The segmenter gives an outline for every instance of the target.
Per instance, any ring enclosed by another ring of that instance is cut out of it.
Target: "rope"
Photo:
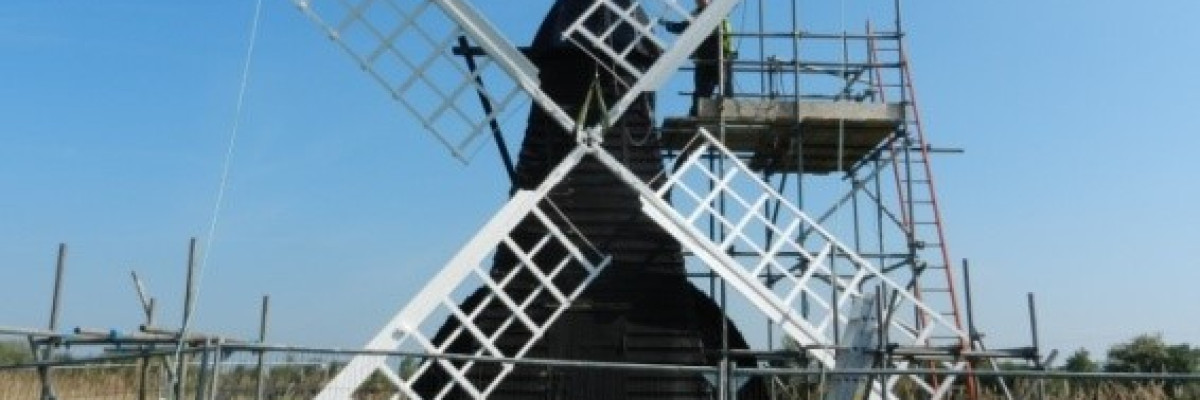
[[[244,100],[247,87],[252,58],[255,47],[260,19],[262,0],[257,0],[250,36],[250,42],[248,46],[242,71],[240,84],[236,102],[234,119],[229,140],[224,158],[218,193],[215,200],[204,249],[211,249],[215,234],[225,193],[227,189],[231,164],[244,112]],[[203,271],[207,263],[210,252],[205,250],[202,257],[199,272]]]
[[[240,82],[231,131],[225,154],[216,198],[206,236],[200,263],[196,272],[196,279],[194,291],[195,299],[185,313],[187,317],[183,320],[179,335],[181,339],[176,345],[175,354],[176,360],[180,356],[184,342],[182,338],[186,337],[199,297],[203,273],[208,261],[220,216],[221,208],[228,185],[231,165],[242,120],[245,95],[248,84],[250,68],[254,53],[261,16],[262,0],[257,0],[252,21],[249,40],[241,73]]]
[[[646,131],[645,135],[640,139],[634,138],[627,125],[627,121],[623,121],[620,125],[624,139],[629,143],[635,146],[644,146],[656,135],[653,126],[655,122],[655,117],[652,112],[652,104],[650,104],[650,96],[643,95],[639,95],[639,99],[643,104],[644,109],[647,110],[646,118],[652,127]]]

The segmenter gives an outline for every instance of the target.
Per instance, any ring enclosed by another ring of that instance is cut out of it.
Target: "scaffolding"
[[[774,222],[789,200],[799,209],[820,212],[817,222],[851,244],[854,253],[877,264],[885,275],[901,283],[922,307],[900,310],[896,295],[879,291],[878,320],[868,323],[838,315],[839,306],[822,310],[843,323],[832,323],[831,343],[806,343],[798,346],[871,347],[873,356],[848,357],[846,349],[838,352],[837,368],[910,368],[914,365],[959,372],[972,371],[969,364],[959,363],[970,353],[982,351],[979,336],[964,318],[935,187],[931,155],[958,150],[933,148],[923,132],[910,66],[905,50],[900,1],[867,11],[860,29],[847,31],[845,4],[841,10],[842,29],[823,32],[804,25],[799,17],[809,11],[796,0],[787,5],[790,18],[777,17],[785,6],[760,0],[743,2],[730,16],[758,13],[755,23],[737,26],[724,34],[738,39],[736,59],[719,61],[724,67],[717,97],[699,100],[693,115],[669,115],[662,119],[660,132],[668,159],[680,160],[689,157],[699,128],[712,132],[731,153],[786,197],[761,209]],[[829,284],[816,291],[789,297],[806,320],[828,318],[813,312],[814,296],[826,296],[827,303],[841,303],[840,284]],[[730,170],[730,159],[711,153],[704,155],[712,186]],[[704,222],[712,242],[726,243],[731,227],[716,217]],[[786,295],[783,277],[770,271],[757,275],[765,285]],[[922,381],[934,399],[946,395],[948,386],[934,378]],[[836,263],[825,282],[853,278],[854,268],[839,270]],[[721,193],[709,199],[723,216],[733,201]],[[708,280],[711,294],[721,296],[715,274],[698,272],[693,275]],[[729,255],[751,261],[761,254],[729,246]],[[756,240],[768,247],[777,240],[777,233],[765,228]],[[806,267],[803,259],[793,254],[798,261],[789,272],[803,275]],[[853,254],[833,254],[843,265],[852,263]],[[1021,355],[1035,360],[1039,357],[1035,347]],[[878,388],[873,395],[889,398],[889,389]],[[963,391],[974,393],[974,381],[967,379]],[[768,344],[774,340],[773,325],[768,324]],[[875,29],[880,18],[890,27]],[[796,237],[803,244],[807,233],[801,231]],[[860,337],[865,332],[873,332],[874,338]],[[841,390],[843,398],[854,391]],[[912,332],[928,332],[912,338]],[[893,341],[908,335],[909,341]],[[1012,357],[1022,351],[1005,352]]]
[[[241,340],[221,335],[193,332],[185,328],[186,322],[178,329],[167,327],[157,320],[156,297],[149,296],[136,271],[131,271],[134,289],[138,297],[144,319],[137,327],[130,329],[111,328],[101,329],[79,326],[63,330],[59,319],[67,259],[67,243],[58,246],[48,325],[47,329],[0,326],[0,338],[23,337],[33,357],[30,363],[23,365],[0,365],[0,381],[12,381],[5,389],[10,390],[32,380],[19,374],[23,369],[36,372],[37,389],[25,393],[0,390],[0,397],[36,398],[46,400],[102,395],[104,391],[119,390],[118,395],[123,398],[150,399],[178,399],[193,398],[197,400],[217,398],[216,368],[223,360],[222,346],[262,344],[266,339],[269,304],[268,295],[262,298],[258,341]],[[191,309],[194,299],[197,240],[193,237],[189,243],[186,271],[187,279],[182,295],[185,319]],[[122,368],[133,372],[122,374],[83,374],[82,379],[65,376],[62,371],[73,368],[94,369],[98,366]],[[259,351],[256,366],[256,399],[264,398],[264,378],[263,353]],[[71,349],[82,350],[83,356],[69,354]],[[112,384],[113,377],[122,382]]]

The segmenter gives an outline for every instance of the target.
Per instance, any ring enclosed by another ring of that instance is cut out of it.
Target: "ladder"
[[[952,321],[961,329],[965,328],[961,311],[944,223],[937,194],[931,159],[931,147],[925,135],[909,62],[902,37],[888,38],[890,47],[881,47],[873,30],[868,24],[867,30],[872,39],[867,42],[875,89],[881,101],[886,101],[889,94],[899,98],[903,111],[903,121],[897,131],[898,137],[890,144],[891,158],[902,225],[906,235],[913,269],[913,294],[927,304],[940,310],[943,316]],[[930,336],[928,346],[954,347],[965,350],[972,347],[972,343],[963,341],[960,336]],[[975,397],[975,379],[965,379],[970,399]],[[882,70],[887,64],[899,66],[889,73]],[[894,82],[884,82],[891,77]]]

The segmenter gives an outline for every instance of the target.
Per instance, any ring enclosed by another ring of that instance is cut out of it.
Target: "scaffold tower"
[[[902,392],[940,400],[963,388],[958,375],[905,374],[908,369],[963,371],[970,367],[961,354],[972,342],[962,321],[929,157],[937,151],[924,137],[905,48],[899,2],[848,2],[823,5],[745,0],[546,0],[548,12],[530,46],[519,47],[502,26],[529,22],[491,19],[496,6],[467,0],[295,0],[297,5],[455,156],[467,161],[491,133],[499,147],[514,188],[513,196],[407,305],[366,344],[368,350],[405,350],[428,357],[362,354],[349,363],[316,398],[345,399],[372,376],[383,377],[408,398],[784,398],[805,382],[728,372],[759,367],[830,369],[889,369],[895,373],[844,377],[821,383],[818,397],[894,399]],[[647,372],[550,371],[504,362],[527,357],[681,367]],[[721,82],[714,96],[694,99],[689,79],[704,62],[716,62]],[[519,160],[512,164],[500,124],[528,111]],[[699,59],[697,50],[713,37],[734,45],[715,60]],[[711,377],[685,367],[720,365],[722,373]],[[667,24],[684,27],[676,34],[662,28]]]

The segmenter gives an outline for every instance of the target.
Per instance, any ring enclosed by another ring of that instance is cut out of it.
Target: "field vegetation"
[[[120,364],[96,363],[54,369],[49,376],[59,399],[101,400],[140,399],[143,392],[148,400],[162,398],[168,392],[162,361],[151,362],[144,370],[137,359]],[[1004,383],[1015,399],[1086,400],[1200,400],[1200,382],[1130,381],[1084,379],[1040,379],[1027,377],[1006,379]],[[1186,344],[1166,344],[1159,335],[1141,335],[1128,342],[1111,346],[1104,361],[1093,360],[1087,350],[1079,349],[1069,356],[1056,370],[1078,372],[1200,373],[1200,349]],[[264,387],[265,399],[281,400],[308,399],[315,395],[332,376],[340,364],[314,362],[290,364],[288,360],[269,367]],[[41,381],[37,370],[26,365],[34,358],[22,342],[0,342],[0,399],[38,399],[41,391]],[[258,373],[254,366],[238,365],[224,368],[216,386],[217,399],[230,400],[255,399]],[[776,388],[777,398],[787,400],[820,399],[822,384],[802,378],[792,378]],[[354,393],[354,398],[361,400],[387,399],[397,392],[382,376],[376,375]],[[982,379],[980,400],[996,400],[1005,399],[999,380]],[[918,399],[917,391],[900,384],[895,391],[904,399]],[[198,376],[194,371],[185,379],[188,396],[194,396]],[[1003,369],[1030,369],[1027,365],[1003,364]],[[962,393],[956,393],[955,399],[968,398]]]

